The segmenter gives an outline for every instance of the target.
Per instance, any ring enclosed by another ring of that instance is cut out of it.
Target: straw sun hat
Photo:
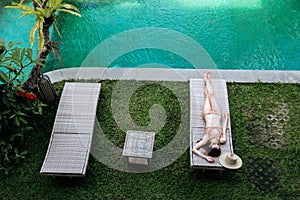
[[[224,167],[230,169],[237,169],[241,167],[242,165],[242,161],[240,157],[233,153],[224,153],[226,154],[222,154],[219,158],[220,164]]]

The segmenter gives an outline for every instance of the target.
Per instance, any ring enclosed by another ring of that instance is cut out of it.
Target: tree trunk
[[[40,63],[44,64],[46,63],[46,59],[48,55],[52,50],[52,43],[50,40],[50,28],[53,24],[54,22],[54,18],[53,17],[47,18],[46,17],[43,27],[44,45],[41,52],[39,53],[37,61],[39,59],[43,59]],[[26,90],[33,91],[37,90],[37,86],[39,78],[40,78],[41,72],[44,66],[38,63],[35,63],[35,64],[32,69],[28,78],[22,85],[22,89]],[[35,10],[38,6],[39,7],[37,3],[36,2],[32,0],[34,8]],[[45,0],[43,7],[45,6],[46,2]]]

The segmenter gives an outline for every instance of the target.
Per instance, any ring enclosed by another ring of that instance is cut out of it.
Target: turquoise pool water
[[[52,36],[53,40],[62,42],[61,49],[62,63],[52,55],[45,71],[71,67],[79,67],[88,54],[101,43],[115,35],[133,29],[147,27],[163,28],[181,33],[191,38],[204,48],[211,57],[219,69],[237,69],[242,70],[246,69],[263,70],[300,70],[300,0],[294,0],[185,0],[112,0],[107,3],[100,3],[96,0],[68,0],[79,8],[82,14],[81,18],[65,14],[61,15],[58,24],[64,38],[59,38],[54,32]],[[149,63],[158,63],[162,66],[166,66],[174,68],[195,68],[190,62],[173,52],[152,48],[144,48],[128,52],[114,60],[109,66],[99,66],[103,67],[134,67],[145,66]],[[27,17],[16,20],[11,17],[17,15],[16,11],[0,8],[1,27],[0,36],[8,40],[20,41],[28,44],[28,37],[31,25]],[[120,46],[125,42],[133,42],[119,40]],[[168,41],[172,44],[177,41]],[[183,50],[188,47],[182,46]]]

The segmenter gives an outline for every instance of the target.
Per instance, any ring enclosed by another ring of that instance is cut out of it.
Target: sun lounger
[[[65,83],[65,85],[60,100],[55,119],[49,144],[47,152],[40,172],[42,175],[65,176],[85,176],[87,166],[90,152],[93,133],[96,115],[97,105],[101,87],[100,83]]]
[[[205,98],[204,92],[205,84],[203,79],[190,79],[190,164],[191,168],[202,169],[207,170],[225,170],[219,162],[219,158],[216,158],[214,163],[209,163],[204,159],[194,154],[192,151],[193,146],[200,140],[202,139],[205,133],[205,123],[202,117],[202,112],[204,101],[204,96]],[[229,110],[228,98],[226,82],[224,79],[211,79],[211,83],[213,88],[216,99],[222,111],[222,120],[221,124],[223,124],[224,118],[224,113]],[[230,152],[233,153],[232,139],[231,135],[230,116],[228,122],[226,133],[226,138],[227,140],[225,145],[221,145],[221,152],[226,153]]]

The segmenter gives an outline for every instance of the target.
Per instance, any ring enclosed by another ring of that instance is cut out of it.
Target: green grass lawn
[[[0,199],[299,199],[300,195],[300,125],[299,121],[300,105],[300,84],[272,84],[256,83],[250,84],[228,83],[228,90],[234,152],[243,159],[243,167],[238,170],[221,172],[196,170],[190,169],[189,149],[172,164],[159,170],[146,173],[128,173],[115,170],[101,163],[92,155],[90,159],[86,177],[82,178],[57,178],[42,176],[39,173],[49,142],[58,101],[44,109],[44,114],[37,120],[34,131],[30,134],[25,142],[26,147],[30,153],[21,165],[17,167],[13,173],[7,176],[1,176],[0,187]],[[150,121],[149,110],[153,104],[159,104],[165,108],[166,116],[165,126],[156,135],[154,150],[162,148],[172,140],[178,129],[182,118],[188,120],[182,122],[187,135],[189,128],[189,86],[187,82],[171,83],[178,89],[176,93],[186,97],[181,106],[175,94],[160,82],[144,82],[142,86],[131,96],[129,109],[132,120],[140,126],[147,126]],[[105,80],[102,85],[97,116],[102,129],[111,142],[122,148],[125,138],[125,131],[119,128],[113,117],[111,108],[112,92],[118,82]],[[61,91],[63,84],[56,82],[55,87],[57,91]],[[130,123],[126,117],[121,123]],[[127,81],[128,88],[134,81]]]

